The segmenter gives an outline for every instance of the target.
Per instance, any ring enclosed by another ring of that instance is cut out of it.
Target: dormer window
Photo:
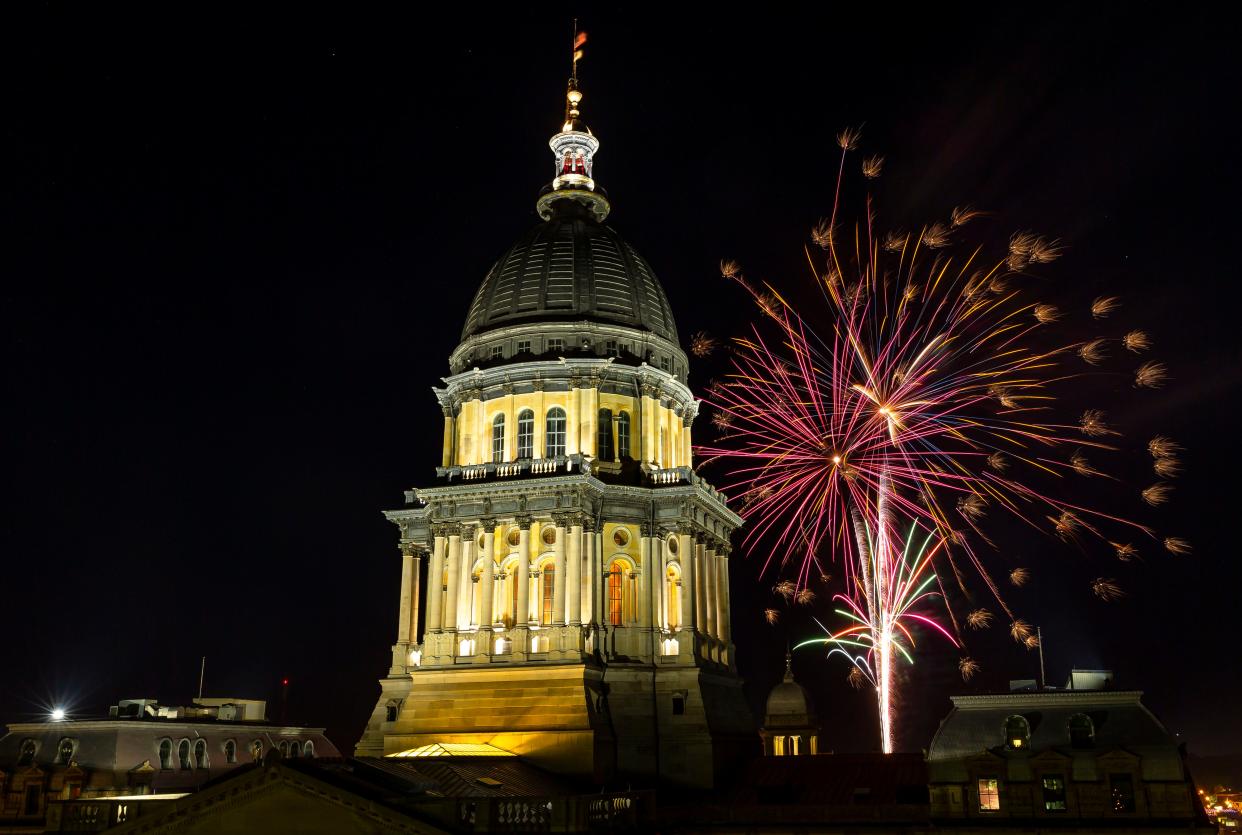
[[[37,748],[36,742],[32,739],[27,739],[22,742],[17,763],[18,766],[28,766],[33,764]]]
[[[1091,749],[1094,744],[1094,728],[1092,720],[1084,714],[1075,714],[1070,717],[1068,727],[1071,747],[1077,749]]]
[[[64,765],[68,765],[72,762],[76,752],[76,741],[70,738],[63,738],[59,743],[56,763]]]
[[[1014,714],[1007,719],[1005,725],[1006,748],[1013,751],[1026,750],[1030,744],[1030,728],[1026,718]]]

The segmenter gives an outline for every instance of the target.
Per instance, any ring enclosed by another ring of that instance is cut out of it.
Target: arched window
[[[555,584],[555,569],[553,563],[549,563],[543,568],[542,577],[542,592],[541,625],[552,625],[554,588]]]
[[[236,742],[229,738],[224,745],[224,752],[226,760],[226,763],[233,764],[237,762],[237,751]]]
[[[307,740],[304,745],[304,756],[308,758],[314,758],[315,755],[313,741]]]
[[[59,743],[56,762],[59,764],[68,765],[72,762],[76,749],[75,739],[70,738],[62,738]]]
[[[506,626],[511,628],[516,624],[519,598],[519,589],[518,566],[516,560],[509,568],[507,572],[506,582],[508,583],[508,610],[504,621]]]
[[[28,766],[32,764],[37,750],[37,743],[32,739],[26,739],[21,744],[19,756],[17,764],[20,766]]]
[[[182,739],[178,745],[178,760],[180,769],[187,770],[191,768],[190,753],[190,743],[188,739]]]
[[[1030,731],[1029,724],[1025,718],[1019,715],[1009,716],[1005,723],[1006,747],[1011,750],[1020,750],[1029,747],[1030,737]]]
[[[505,456],[505,418],[504,414],[499,414],[493,419],[492,430],[492,463],[504,463],[506,459]]]
[[[470,624],[478,626],[490,625],[481,623],[482,611],[482,577],[485,567],[480,564],[472,573],[470,591]]]
[[[669,629],[677,629],[680,625],[681,594],[680,581],[680,570],[678,565],[669,563],[666,575],[667,625]]]
[[[558,407],[554,407],[547,412],[545,442],[545,458],[552,458],[566,455],[566,414],[564,410]]]
[[[205,740],[200,738],[195,742],[194,749],[194,754],[195,768],[204,769],[208,768],[208,762],[207,745]]]
[[[254,739],[250,745],[250,750],[253,762],[258,762],[262,760],[264,746],[262,741],[258,739]]]
[[[517,426],[517,459],[533,459],[533,446],[534,414],[532,410],[526,409],[519,412]]]
[[[278,749],[281,755],[282,759],[287,759],[290,753],[289,744],[287,740],[282,740],[279,744]]]
[[[612,413],[610,409],[600,409],[598,416],[597,447],[597,456],[600,460],[611,461],[615,459],[613,445],[612,422]]]
[[[172,769],[172,741],[166,738],[160,741],[158,751],[160,766],[163,769]]]
[[[300,758],[302,754],[301,744],[297,741],[293,741],[290,746],[290,757],[295,758]]]
[[[626,564],[618,560],[611,564],[608,574],[608,611],[609,623],[614,626],[620,626],[624,625],[625,608],[624,601],[625,572]]]
[[[630,429],[630,417],[627,412],[623,411],[617,415],[617,435],[618,455],[619,459],[626,459],[631,458]]]
[[[1071,747],[1077,749],[1088,749],[1093,747],[1094,731],[1092,720],[1087,715],[1079,713],[1071,716],[1068,725]]]

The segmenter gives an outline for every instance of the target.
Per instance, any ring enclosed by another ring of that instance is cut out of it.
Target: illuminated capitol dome
[[[606,223],[611,205],[593,177],[599,142],[582,121],[577,78],[570,80],[562,129],[551,138],[555,177],[536,200],[541,222],[504,252],[487,273],[466,312],[461,342],[449,357],[449,375],[435,392],[444,418],[441,455],[433,486],[406,491],[407,506],[385,514],[400,530],[402,561],[397,638],[380,700],[357,751],[368,755],[457,750],[519,756],[557,772],[599,778],[652,775],[706,787],[715,784],[717,765],[757,742],[734,662],[729,613],[730,534],[743,522],[692,468],[691,431],[698,410],[669,302],[651,266]]]

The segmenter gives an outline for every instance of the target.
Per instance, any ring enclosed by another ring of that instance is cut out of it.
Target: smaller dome
[[[813,703],[807,690],[796,682],[793,677],[790,657],[787,653],[785,674],[783,681],[774,687],[767,699],[764,726],[768,728],[779,727],[804,726],[815,724],[815,713]]]

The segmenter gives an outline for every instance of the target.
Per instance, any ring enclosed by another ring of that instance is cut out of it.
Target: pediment
[[[153,773],[157,771],[152,765],[149,759],[143,761],[143,762],[129,771],[130,774],[138,774]]]

